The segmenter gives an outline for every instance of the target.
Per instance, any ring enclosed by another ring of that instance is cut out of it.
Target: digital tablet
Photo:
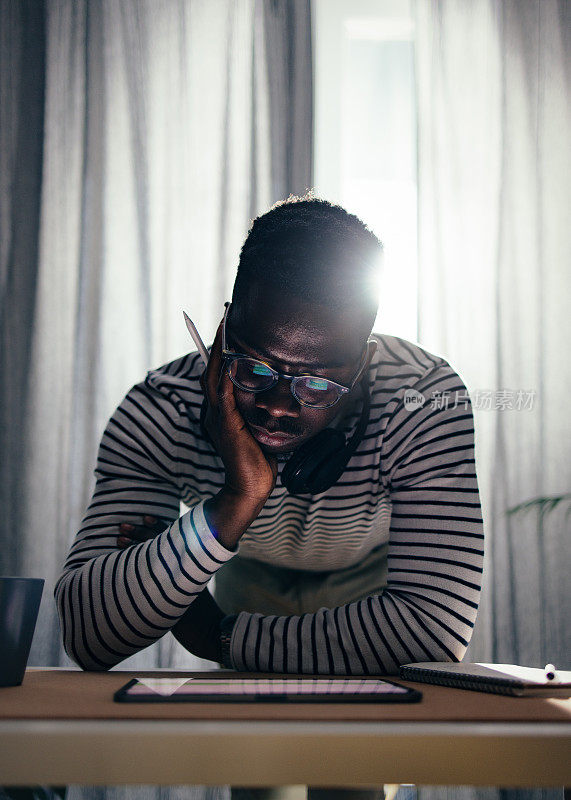
[[[171,678],[134,678],[115,693],[114,700],[118,702],[228,702],[233,703],[256,702],[331,703],[369,703],[418,702],[422,696],[420,692],[383,679],[375,678],[333,677],[272,677],[264,678],[182,677]]]

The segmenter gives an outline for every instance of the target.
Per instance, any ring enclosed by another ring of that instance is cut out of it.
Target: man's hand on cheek
[[[222,353],[220,325],[214,342],[208,366],[200,381],[207,404],[204,419],[204,425],[225,466],[225,485],[235,494],[255,502],[264,502],[274,487],[277,475],[277,463],[274,457],[264,453],[248,429],[235,401],[234,388],[226,370]]]
[[[201,658],[216,662],[221,662],[220,635],[220,622],[226,616],[212,597],[208,589],[204,589],[197,597],[183,616],[172,629],[172,633],[179,643],[183,645],[188,651]]]
[[[248,429],[235,401],[233,385],[224,366],[221,343],[222,327],[220,325],[212,348],[208,366],[201,380],[201,384],[206,398],[206,411],[204,417],[204,425],[223,463],[225,471],[224,487],[213,497],[207,500],[203,507],[208,524],[224,547],[233,550],[243,534],[260,513],[275,485],[277,474],[277,462],[275,458],[264,453]]]

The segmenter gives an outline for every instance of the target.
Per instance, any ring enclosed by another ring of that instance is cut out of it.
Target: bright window
[[[315,186],[318,194],[342,205],[363,219],[384,243],[380,305],[375,330],[417,340],[417,235],[416,104],[414,78],[414,37],[409,0],[314,0],[315,70]]]

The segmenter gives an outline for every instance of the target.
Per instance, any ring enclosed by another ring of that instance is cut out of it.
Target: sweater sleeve
[[[428,403],[407,409],[401,399],[387,427],[381,459],[382,477],[392,502],[387,586],[380,594],[340,607],[297,616],[265,616],[243,612],[238,615],[231,637],[228,665],[241,670],[341,674],[394,674],[400,664],[418,661],[456,661],[462,658],[470,639],[478,608],[483,561],[483,527],[475,467],[473,418],[469,398],[458,376],[449,369],[446,377],[437,384],[441,390],[462,392],[462,402],[457,405]],[[431,381],[415,388],[426,393]]]
[[[180,492],[177,482],[177,431],[182,423],[171,402],[163,397],[150,399],[142,384],[131,390],[110,420],[101,440],[96,470],[96,484],[92,499],[55,588],[55,594],[66,652],[81,668],[95,670],[107,669],[154,642],[171,629],[222,564],[235,554],[225,549],[214,537],[204,517],[202,501],[179,518]],[[143,515],[151,515],[165,521],[165,530],[154,538],[122,550],[117,547],[120,522],[141,524]]]

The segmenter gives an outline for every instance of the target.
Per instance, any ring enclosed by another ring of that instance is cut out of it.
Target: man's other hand
[[[172,629],[172,633],[179,643],[183,645],[188,651],[201,658],[216,662],[221,662],[220,631],[220,623],[225,615],[213,598],[208,589],[204,589],[196,598],[182,617]]]
[[[149,515],[145,515],[142,519],[142,524],[138,525],[126,522],[119,525],[119,533],[117,541],[118,546],[123,549],[131,545],[152,539],[168,527],[170,523]]]

